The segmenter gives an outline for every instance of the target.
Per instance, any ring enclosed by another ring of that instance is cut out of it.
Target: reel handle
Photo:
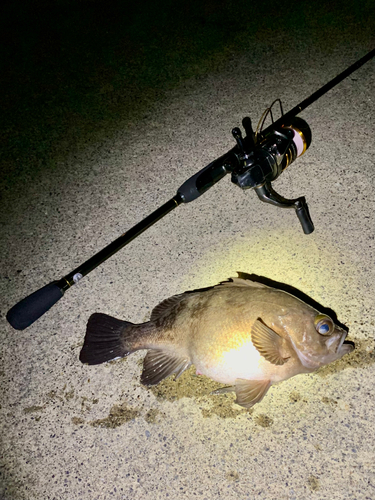
[[[305,197],[301,197],[296,199],[287,199],[278,194],[272,187],[271,182],[267,182],[262,185],[254,188],[261,201],[268,203],[281,208],[294,208],[303,230],[305,234],[311,234],[314,230],[314,225],[311,219]]]
[[[301,197],[296,201],[295,208],[297,216],[301,224],[303,230],[305,234],[311,234],[314,230],[314,225],[310,216],[308,206],[305,200],[305,197]]]

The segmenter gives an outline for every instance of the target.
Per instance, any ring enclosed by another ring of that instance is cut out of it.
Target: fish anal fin
[[[235,401],[237,404],[246,408],[250,408],[257,403],[261,401],[267,392],[271,385],[271,380],[254,380],[236,379],[235,389],[236,395],[236,399]]]
[[[170,375],[175,374],[177,379],[191,364],[190,359],[186,357],[181,357],[175,356],[161,349],[150,349],[145,356],[143,366],[143,371],[141,377],[141,383],[147,386],[155,385]]]
[[[235,386],[227,386],[225,387],[219,388],[215,390],[210,393],[212,395],[217,395],[224,394],[230,392],[234,392],[235,390]]]
[[[286,348],[284,339],[273,330],[266,325],[259,319],[257,319],[251,329],[251,337],[253,345],[266,360],[275,365],[282,365],[288,360],[290,356],[283,356],[282,353],[284,354],[288,353],[288,349]]]

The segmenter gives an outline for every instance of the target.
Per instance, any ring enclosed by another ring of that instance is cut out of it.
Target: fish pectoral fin
[[[235,391],[235,386],[227,386],[215,390],[210,393],[210,395],[218,395],[226,393]]]
[[[273,330],[267,326],[259,319],[257,319],[251,329],[251,337],[253,345],[264,358],[271,363],[277,365],[283,365],[290,357],[283,357],[281,353],[282,347],[285,354],[285,348],[283,345],[284,339]]]
[[[267,392],[271,385],[271,380],[254,380],[236,379],[235,389],[236,395],[236,399],[235,401],[237,404],[246,408],[250,408],[257,403],[261,401]]]
[[[143,370],[141,377],[141,383],[147,386],[155,385],[170,375],[175,373],[177,378],[191,365],[190,358],[174,356],[167,352],[160,349],[150,349],[147,353],[144,359]]]

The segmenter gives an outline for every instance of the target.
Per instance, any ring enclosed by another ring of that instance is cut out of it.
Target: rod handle
[[[58,281],[54,281],[49,284],[34,292],[13,306],[7,313],[6,318],[12,327],[18,330],[23,330],[29,326],[45,313],[63,296],[64,292],[58,285]]]
[[[226,161],[229,161],[231,151],[223,156],[212,162],[183,183],[178,190],[177,193],[185,204],[192,201],[199,197],[227,174],[226,165]]]

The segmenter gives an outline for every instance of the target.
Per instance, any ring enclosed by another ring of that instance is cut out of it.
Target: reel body
[[[243,120],[247,134],[246,138],[242,140],[241,131],[237,128],[232,131],[237,142],[240,152],[236,154],[239,164],[238,168],[234,169],[231,177],[231,181],[243,189],[260,187],[267,182],[271,182],[277,179],[282,172],[294,161],[303,154],[311,144],[311,131],[306,121],[300,118],[296,117],[289,125],[281,127],[264,136],[257,134],[257,142],[251,137],[252,132],[249,128],[250,125],[249,118]]]
[[[282,208],[294,208],[305,234],[313,233],[314,227],[305,198],[287,199],[278,194],[272,187],[271,182],[277,179],[284,170],[307,150],[311,143],[312,133],[306,121],[298,117],[293,117],[278,126],[273,122],[272,106],[279,101],[282,116],[278,121],[283,119],[282,102],[278,99],[265,111],[254,134],[249,116],[244,118],[242,122],[247,137],[243,138],[239,128],[233,128],[232,133],[237,143],[237,147],[234,153],[238,163],[231,169],[231,178],[232,182],[243,189],[254,188],[260,200]],[[269,113],[273,124],[262,133],[264,121]]]

